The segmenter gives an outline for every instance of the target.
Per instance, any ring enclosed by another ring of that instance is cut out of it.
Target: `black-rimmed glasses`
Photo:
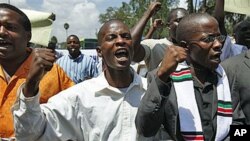
[[[226,36],[224,35],[214,36],[216,35],[209,35],[199,40],[190,40],[191,42],[194,41],[201,41],[206,43],[210,43],[215,41],[216,39],[220,42],[224,42],[226,38]]]

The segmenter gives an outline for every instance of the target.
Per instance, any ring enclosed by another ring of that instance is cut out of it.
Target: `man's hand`
[[[163,27],[163,23],[162,19],[155,19],[153,23],[153,28],[155,29]]]
[[[35,95],[38,92],[39,86],[40,81],[46,73],[48,71],[50,71],[53,66],[54,61],[55,63],[56,58],[54,53],[53,50],[45,48],[35,48],[32,53],[33,57],[33,59],[31,63],[29,73],[26,79],[26,83],[23,91],[25,96],[27,97],[31,97]]]
[[[148,8],[149,12],[150,10],[151,16],[158,12],[161,8],[161,3],[156,1],[152,2],[151,3],[149,6],[149,10]]]
[[[160,79],[165,82],[167,82],[168,79],[170,74],[175,71],[178,64],[186,60],[187,56],[187,48],[180,47],[178,46],[172,45],[168,47],[167,46],[165,53],[165,54],[160,67],[158,70],[157,74]]]

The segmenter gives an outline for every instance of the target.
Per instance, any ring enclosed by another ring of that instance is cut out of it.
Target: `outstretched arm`
[[[143,47],[140,44],[143,32],[144,29],[149,19],[160,9],[161,3],[159,2],[152,2],[147,10],[137,24],[131,29],[131,33],[133,41],[134,53],[133,61],[138,62],[142,61],[145,55],[145,51]]]
[[[163,25],[162,19],[155,19],[153,23],[152,24],[152,25],[149,30],[144,39],[148,39],[152,38],[152,36],[156,29],[157,30],[159,27],[160,29]]]
[[[224,6],[224,2],[225,4],[224,0],[216,0],[215,10],[214,12],[214,16],[217,20],[219,24],[220,31],[222,35],[227,35],[227,33],[225,27],[225,19]]]

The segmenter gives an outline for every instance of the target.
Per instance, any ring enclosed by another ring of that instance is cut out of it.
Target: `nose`
[[[123,40],[125,40],[122,36],[119,35],[116,40],[116,44],[121,45],[122,45],[126,42]]]
[[[6,34],[6,28],[2,25],[0,25],[0,36],[2,36]]]
[[[220,51],[222,47],[222,43],[216,38],[213,44],[213,46],[214,50],[219,51]]]
[[[120,34],[117,38],[117,42],[123,42],[124,40],[124,39]]]

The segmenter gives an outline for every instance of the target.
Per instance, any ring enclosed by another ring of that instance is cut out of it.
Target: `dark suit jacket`
[[[180,141],[184,140],[180,132],[180,125],[178,113],[177,99],[175,90],[172,87],[172,83],[170,80],[167,84],[162,82],[158,77],[155,77],[155,72],[151,72],[148,74],[148,78],[149,84],[148,89],[146,93],[142,99],[140,106],[139,106],[136,118],[136,126],[139,133],[147,137],[155,135],[161,125],[162,124],[163,124],[171,139],[175,140]],[[213,116],[213,124],[215,128],[216,126],[216,116]],[[216,111],[215,112],[211,114],[216,115]],[[216,137],[215,136],[215,132],[212,138]]]
[[[233,107],[235,110],[234,115],[234,119],[233,123],[236,124],[250,124],[250,50],[248,50],[248,51],[239,55],[230,58],[221,63],[228,77],[231,90],[232,97],[233,103]]]

